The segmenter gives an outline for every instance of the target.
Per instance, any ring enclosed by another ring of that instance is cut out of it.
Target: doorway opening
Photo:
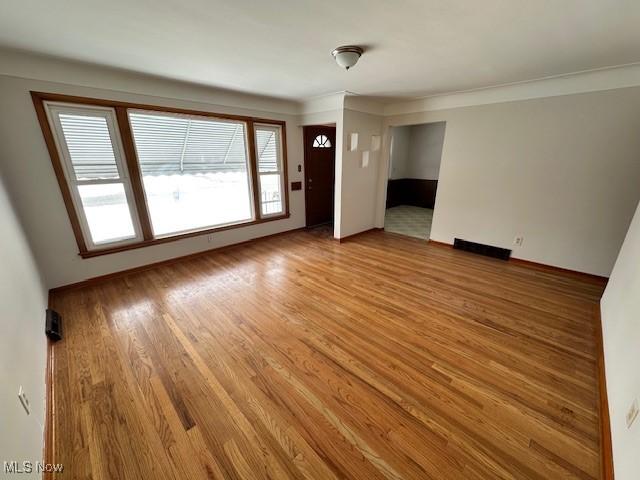
[[[306,228],[324,226],[330,227],[333,223],[334,217],[335,175],[335,152],[336,126],[318,125],[318,126],[304,126],[304,160]]]
[[[440,169],[446,122],[430,123],[395,127],[391,128],[391,146],[384,227],[386,231],[427,240],[430,236]]]

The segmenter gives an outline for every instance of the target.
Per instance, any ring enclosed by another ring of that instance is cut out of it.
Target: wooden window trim
[[[258,157],[256,149],[255,132],[254,122],[250,120],[247,124],[247,138],[250,160],[250,164],[252,184],[253,205],[254,215],[256,219],[261,218],[259,187]]]
[[[287,150],[285,121],[246,116],[216,113],[212,112],[160,106],[60,94],[30,91],[37,116],[68,215],[81,257],[88,258],[130,250],[233,229],[285,219],[290,217],[289,203]],[[244,122],[247,127],[249,158],[249,166],[251,171],[253,204],[255,212],[253,220],[155,238],[153,234],[150,217],[142,182],[142,177],[128,117],[128,109],[144,110],[209,117]],[[97,249],[89,250],[85,241],[79,219],[64,172],[52,130],[47,117],[45,106],[46,101],[65,102],[63,103],[110,107],[115,109],[118,129],[124,148],[125,159],[132,187],[136,209],[142,231],[143,241]],[[284,181],[284,214],[262,218],[260,206],[257,160],[254,123],[281,126],[282,158]]]
[[[127,113],[127,109],[121,106],[115,107],[117,124],[124,149],[125,158],[135,202],[135,207],[137,211],[143,237],[143,241],[150,241],[154,238],[147,204],[142,182],[142,177],[136,153],[133,142],[133,137]]]

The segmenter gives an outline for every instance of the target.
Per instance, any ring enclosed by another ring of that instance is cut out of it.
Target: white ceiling
[[[292,99],[298,99],[345,90],[364,95],[411,98],[503,84],[640,61],[640,0],[279,0],[1,0],[0,5],[0,46],[12,47],[218,87]],[[344,44],[359,44],[369,48],[358,65],[348,72],[339,69],[329,54],[334,47]]]

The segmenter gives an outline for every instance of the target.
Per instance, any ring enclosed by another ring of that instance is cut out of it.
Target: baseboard
[[[508,261],[511,263],[517,264],[522,266],[540,271],[555,273],[560,273],[573,276],[605,286],[608,281],[608,277],[601,276],[578,271],[526,260],[512,257]],[[440,247],[453,248],[453,245],[445,242],[442,242],[429,239],[429,244]]]
[[[239,246],[245,245],[283,235],[305,230],[306,226],[294,229],[288,230],[235,243],[189,254],[171,258],[169,259],[115,272],[87,279],[74,283],[52,288],[49,292],[49,298],[51,299],[52,294],[58,293],[63,291],[81,288],[103,282],[109,280],[152,269],[160,266],[169,265],[174,263],[207,255],[215,252],[219,252]]]
[[[596,336],[598,350],[597,355],[598,380],[599,392],[599,419],[600,441],[601,464],[602,480],[614,480],[614,475],[612,445],[610,418],[606,380],[606,376],[604,358],[604,347],[600,303],[595,308],[594,316],[596,320],[596,326],[597,332]]]
[[[339,243],[343,243],[348,240],[351,240],[358,236],[375,231],[380,231],[384,229],[379,227],[378,227],[374,227],[363,231],[343,237],[339,238],[335,238]]]
[[[54,369],[55,367],[53,341],[47,338],[47,358],[45,378],[45,419],[43,455],[44,463],[50,465],[54,463],[55,459],[55,454],[54,450],[55,446],[55,400],[54,377]],[[43,471],[43,479],[48,480],[53,479],[53,472]]]
[[[601,276],[559,267],[511,257],[510,262],[518,264],[527,267],[543,271],[567,274],[570,275],[595,282],[604,286],[608,281],[608,277]]]
[[[428,242],[431,245],[441,247],[449,248],[453,249],[453,245],[445,242],[436,241],[431,239],[429,239]]]

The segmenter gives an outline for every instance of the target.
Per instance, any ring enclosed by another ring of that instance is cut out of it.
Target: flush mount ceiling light
[[[358,61],[360,57],[364,51],[362,47],[356,46],[340,46],[333,50],[332,55],[339,66],[347,70],[354,66]]]

